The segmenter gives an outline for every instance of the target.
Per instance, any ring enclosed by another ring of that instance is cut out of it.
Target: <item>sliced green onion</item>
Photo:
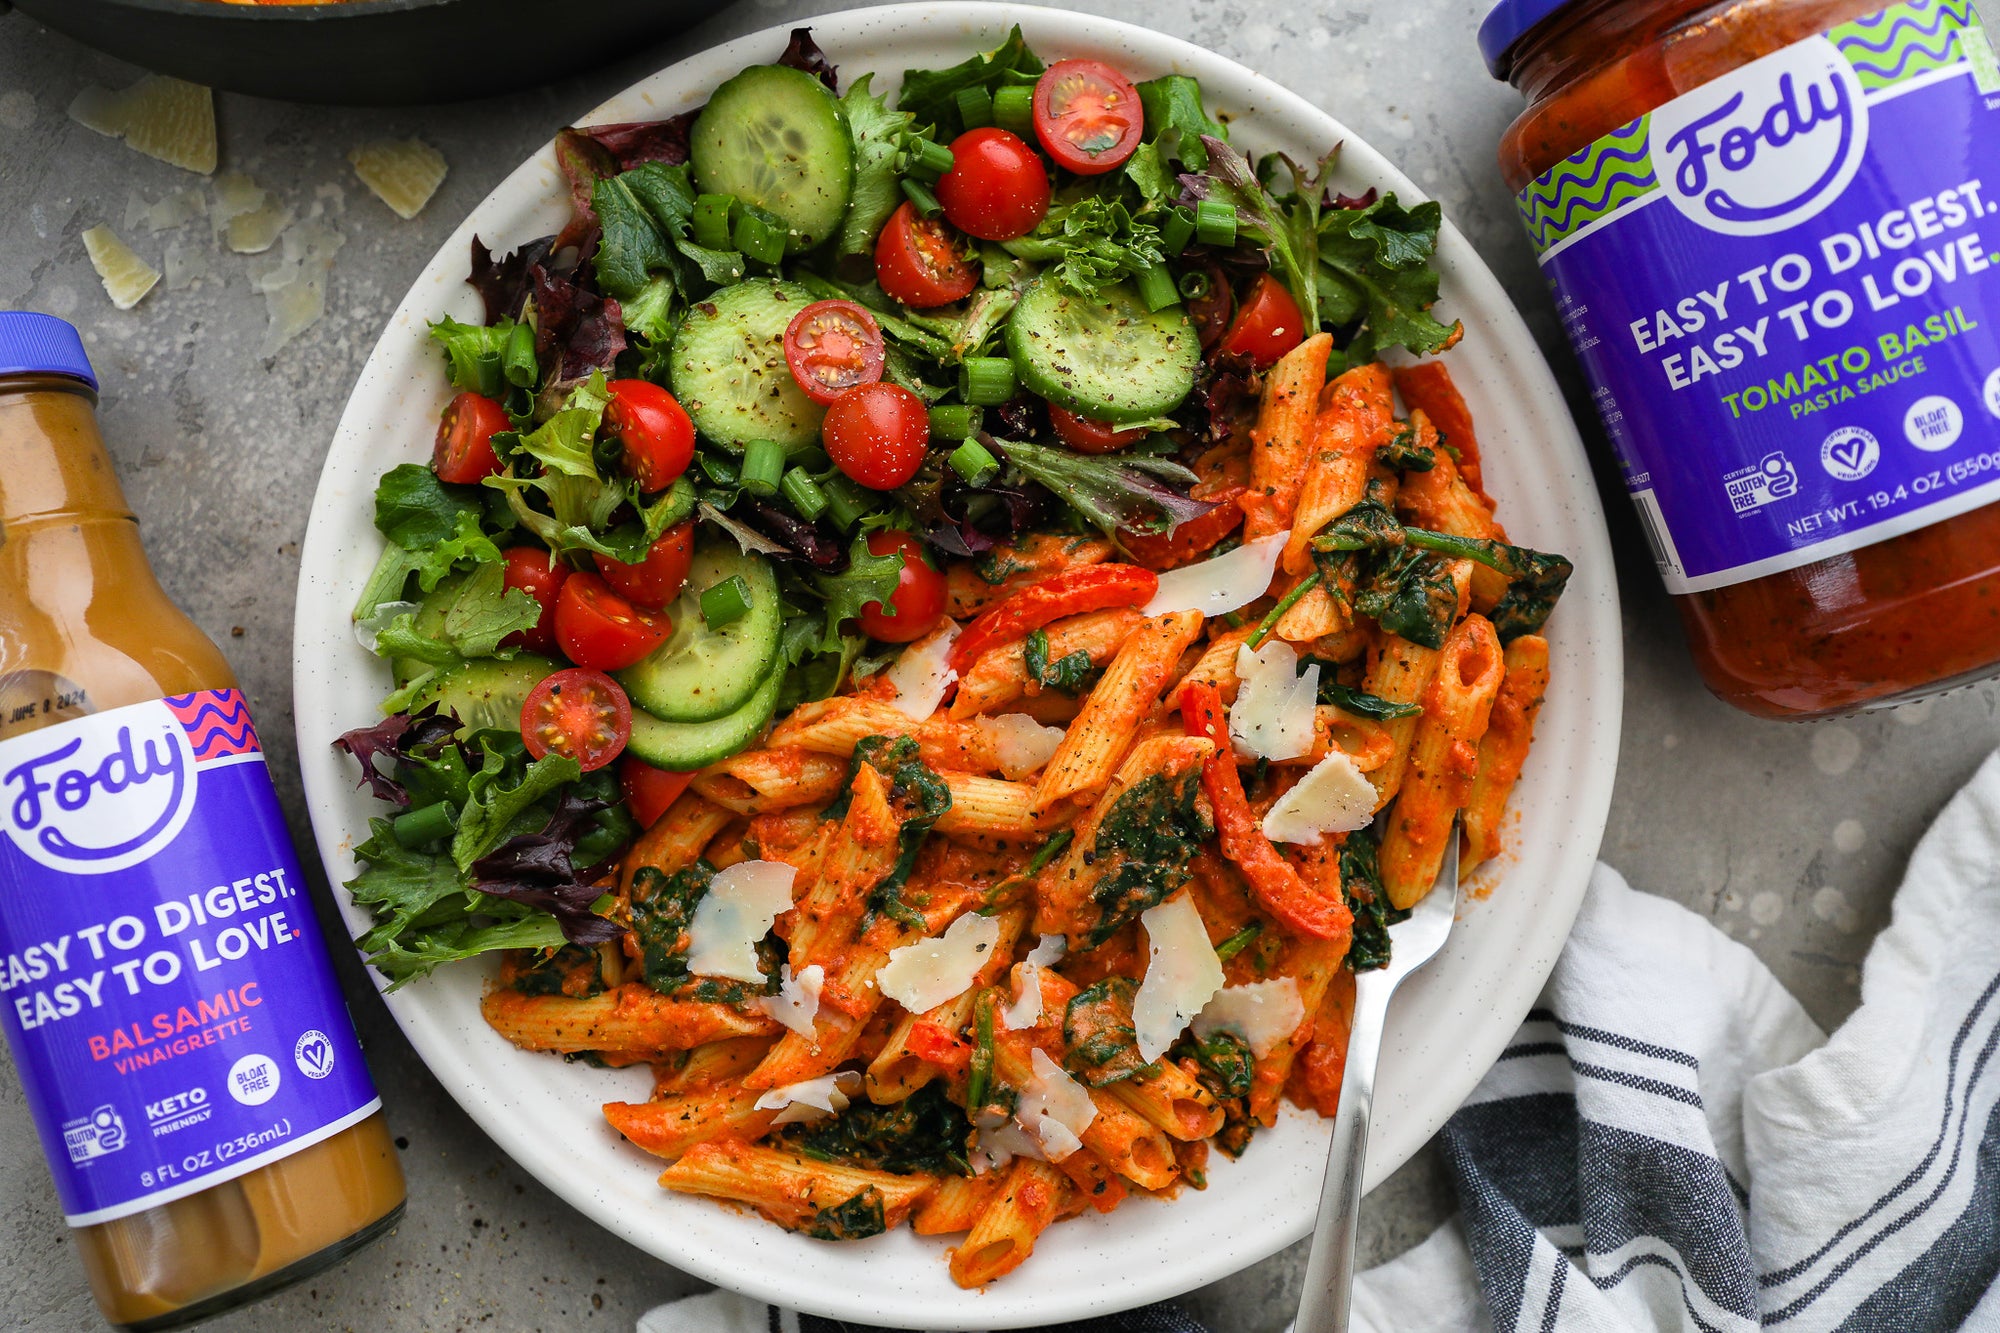
[[[1000,466],[999,462],[992,453],[976,440],[967,439],[947,457],[947,461],[950,467],[969,484],[975,486],[983,485],[999,472]]]
[[[1034,89],[1032,85],[1011,85],[1001,87],[991,95],[992,122],[999,127],[1025,137],[1032,131]]]
[[[697,195],[690,218],[691,230],[696,243],[709,249],[726,250],[733,248],[730,224],[730,213],[736,202],[734,195],[706,193]]]
[[[535,339],[533,326],[524,321],[515,325],[509,334],[502,355],[502,373],[507,382],[517,387],[532,388],[540,374],[535,352]]]
[[[913,157],[910,163],[910,170],[933,180],[952,168],[954,160],[950,147],[928,139],[919,139],[912,145]]]
[[[1315,571],[1303,579],[1282,597],[1263,618],[1245,643],[1254,653],[1283,616],[1289,610],[1320,582],[1320,573]]]
[[[737,484],[740,471],[735,459],[718,451],[705,450],[697,454],[698,465],[711,482],[722,487]]]
[[[965,404],[937,404],[929,408],[929,427],[931,435],[939,439],[952,440],[966,440],[977,430],[980,414],[978,408]]]
[[[1135,274],[1135,284],[1137,292],[1150,311],[1157,311],[1179,303],[1181,299],[1175,285],[1173,277],[1164,264],[1156,264],[1140,270]]]
[[[1262,922],[1251,922],[1215,946],[1215,953],[1218,960],[1225,961],[1239,953],[1261,933]]]
[[[905,176],[900,182],[901,189],[920,215],[926,218],[936,217],[942,212],[942,208],[934,193],[921,182]]]
[[[1211,280],[1205,272],[1197,270],[1183,274],[1178,283],[1178,288],[1182,296],[1189,301],[1198,301],[1209,295],[1211,288]]]
[[[758,439],[746,443],[739,478],[740,485],[751,494],[762,497],[776,493],[785,470],[786,456],[784,446],[777,441]]]
[[[1176,206],[1170,210],[1166,219],[1160,226],[1161,245],[1166,254],[1173,256],[1178,255],[1185,250],[1194,237],[1196,226],[1194,213],[1186,207]]]
[[[701,615],[706,626],[712,629],[724,626],[742,618],[750,609],[750,592],[746,582],[739,574],[730,577],[707,588],[700,596]]]
[[[964,128],[968,130],[989,126],[994,121],[994,101],[992,96],[983,86],[973,85],[958,90],[955,99]]]
[[[1237,229],[1237,213],[1234,204],[1224,200],[1204,199],[1197,204],[1194,216],[1196,235],[1203,245],[1227,249],[1235,244]]]
[[[850,529],[863,517],[875,508],[876,500],[843,475],[836,474],[821,484],[827,503],[828,511],[837,526],[843,529]]]
[[[970,356],[962,361],[959,387],[962,398],[969,404],[979,406],[994,406],[1008,402],[1015,394],[1015,371],[1011,359],[1004,357]]]
[[[806,471],[798,467],[793,467],[785,473],[780,483],[780,489],[784,497],[798,514],[809,522],[815,520],[827,508],[828,500],[823,490]]]
[[[784,257],[786,239],[785,229],[780,222],[764,210],[739,202],[735,207],[732,237],[736,248],[749,258],[762,264],[775,265]]]
[[[398,843],[406,849],[415,850],[451,834],[456,828],[458,821],[458,811],[448,802],[442,801],[398,815],[392,820],[392,832]]]

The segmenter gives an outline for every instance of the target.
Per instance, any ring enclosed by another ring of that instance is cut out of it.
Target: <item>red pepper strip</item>
[[[935,1023],[921,1020],[913,1024],[906,1040],[906,1049],[923,1061],[955,1073],[965,1071],[970,1063],[971,1048]]]
[[[1319,939],[1342,938],[1352,929],[1346,905],[1323,898],[1308,888],[1298,873],[1265,836],[1245,796],[1230,744],[1224,709],[1218,688],[1205,682],[1190,682],[1181,692],[1179,704],[1187,734],[1209,738],[1217,747],[1203,769],[1203,785],[1213,807],[1222,854],[1238,865],[1260,905],[1289,931]]]
[[[1146,604],[1158,590],[1158,575],[1134,565],[1105,563],[1063,571],[1023,589],[974,620],[955,642],[950,665],[962,675],[980,656],[1063,617],[1093,611]]]
[[[1244,512],[1238,500],[1249,491],[1244,485],[1233,485],[1203,498],[1216,506],[1205,514],[1182,523],[1167,533],[1146,535],[1121,530],[1120,540],[1134,559],[1148,569],[1165,570],[1189,562],[1211,549],[1244,521]]]

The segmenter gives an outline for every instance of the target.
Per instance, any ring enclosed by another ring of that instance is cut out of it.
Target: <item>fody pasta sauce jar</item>
[[[1906,701],[2000,668],[2000,61],[1967,0],[1501,0],[1479,32],[1488,65],[1530,99],[1498,153],[1669,591],[1676,595],[1699,668],[1714,693],[1754,715],[1802,719]]]
[[[96,381],[74,328],[49,316],[0,312],[0,1016],[77,1248],[102,1311],[113,1324],[146,1331],[179,1327],[253,1300],[327,1266],[390,1228],[404,1208],[402,1171],[330,965],[245,701],[219,651],[159,589],[95,426]]]

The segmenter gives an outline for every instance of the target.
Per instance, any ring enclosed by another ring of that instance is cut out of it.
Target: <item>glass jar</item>
[[[1722,699],[1761,717],[1812,718],[1908,701],[2000,670],[2000,216],[2000,62],[1964,0],[1740,0],[1502,0],[1479,33],[1490,68],[1530,99],[1499,145],[1500,165],[1521,209],[1706,683]]]

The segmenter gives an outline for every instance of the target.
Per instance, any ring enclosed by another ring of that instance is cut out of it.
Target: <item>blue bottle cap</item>
[[[20,374],[53,374],[77,378],[97,391],[99,383],[86,353],[78,331],[66,321],[42,313],[22,311],[0,311],[0,376]]]
[[[1497,79],[1506,79],[1511,65],[1509,50],[1533,28],[1557,12],[1569,6],[1574,0],[1498,0],[1478,30],[1478,45],[1491,74]]]

